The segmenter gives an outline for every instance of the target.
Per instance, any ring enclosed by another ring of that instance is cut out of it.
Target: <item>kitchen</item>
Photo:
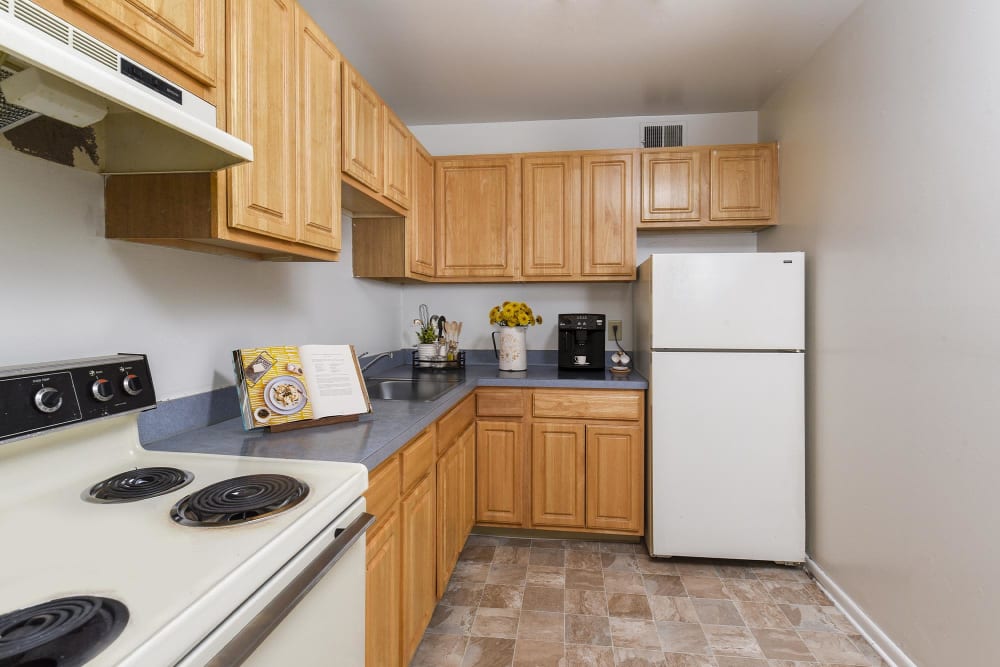
[[[981,84],[996,75],[991,33],[997,11],[986,3],[962,2],[939,8],[928,3],[865,2],[819,49],[780,90],[743,113],[684,118],[690,145],[781,141],[781,226],[761,233],[640,236],[637,260],[654,249],[707,251],[806,250],[809,262],[808,463],[809,553],[873,622],[918,665],[989,665],[997,649],[990,622],[997,610],[989,579],[982,578],[997,555],[997,538],[970,509],[996,505],[989,471],[996,460],[989,398],[996,395],[995,356],[983,335],[996,321],[996,290],[988,241],[996,237],[986,200],[994,159],[996,128],[989,115],[997,91]],[[529,332],[529,348],[555,350],[555,313],[601,312],[624,323],[626,341],[632,332],[626,284],[549,284],[513,286],[400,286],[351,278],[349,220],[342,223],[344,258],[339,264],[259,263],[105,240],[102,179],[3,150],[0,154],[5,254],[6,301],[4,365],[140,348],[151,356],[160,399],[178,399],[233,384],[226,353],[238,344],[286,340],[291,327],[296,339],[348,341],[371,353],[412,345],[407,323],[420,303],[448,303],[448,315],[466,322],[469,348],[489,349],[486,306],[512,297],[527,301],[548,320]],[[432,153],[622,147],[590,144],[632,120],[452,128],[459,146],[434,141],[446,128],[413,128]],[[573,135],[569,146],[541,141],[556,129]],[[486,141],[504,129],[503,147]],[[961,227],[937,221],[958,214]],[[243,338],[252,323],[254,341]]]

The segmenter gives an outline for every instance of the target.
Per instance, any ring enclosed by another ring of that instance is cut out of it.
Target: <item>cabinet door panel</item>
[[[475,424],[471,424],[460,437],[456,447],[462,450],[463,493],[462,498],[462,547],[476,521],[476,428]]]
[[[368,533],[366,579],[366,609],[365,658],[367,667],[395,667],[400,665],[400,624],[401,546],[398,513],[394,513],[380,519],[380,527]]]
[[[299,75],[298,174],[298,187],[300,195],[299,217],[301,222],[300,241],[318,247],[339,251],[341,247],[340,182],[340,134],[337,121],[340,110],[340,63],[339,54],[320,28],[313,22],[303,10],[299,9]]]
[[[633,172],[634,152],[615,153],[584,155],[582,159],[583,189],[582,224],[582,275],[635,277],[635,233]]]
[[[411,179],[412,139],[409,130],[388,107],[383,107],[384,129],[383,135],[385,172],[384,177],[384,193],[386,197],[394,201],[404,208],[409,208],[411,197]]]
[[[531,484],[532,488],[531,501],[532,522],[533,526],[585,527],[585,457],[586,445],[584,424],[533,423],[532,427],[531,450]]]
[[[644,151],[641,156],[642,170],[642,221],[698,221],[702,218],[703,155],[701,151],[672,151]]]
[[[462,499],[465,491],[462,466],[464,453],[460,447],[453,446],[437,461],[437,596],[442,597],[464,542]]]
[[[521,424],[516,422],[503,422],[481,421],[477,423],[476,440],[477,491],[476,496],[477,520],[481,522],[521,525],[524,521],[524,489],[523,484],[524,450]]]
[[[768,219],[774,215],[776,188],[775,148],[772,144],[747,147],[719,148],[711,150],[711,220],[723,220]]]
[[[408,221],[409,235],[408,244],[410,273],[431,277],[435,276],[434,209],[434,160],[427,151],[413,142],[413,200]]]
[[[513,157],[505,158],[436,160],[435,201],[437,256],[437,275],[444,277],[514,277],[515,245],[518,218],[517,205],[518,199],[517,166]]]
[[[342,111],[343,171],[377,192],[382,193],[383,175],[382,167],[383,153],[382,140],[383,136],[382,103],[375,92],[357,72],[345,62],[343,66],[343,107]]]
[[[297,239],[295,176],[296,65],[294,56],[295,38],[295,7],[280,0],[261,0],[253,3],[232,3],[231,8],[230,78],[231,82],[229,128],[232,133],[254,146],[255,161],[229,169],[230,226],[290,240]]]
[[[522,165],[522,276],[533,277],[570,276],[579,271],[580,223],[580,157],[568,155],[524,158]]]
[[[587,425],[586,430],[586,463],[587,473],[586,526],[590,528],[638,532],[642,529],[644,480],[643,469],[643,430],[641,426],[607,426]]]
[[[401,501],[402,525],[402,646],[401,663],[408,664],[421,639],[436,604],[436,550],[435,533],[436,529],[435,474],[433,470]]]

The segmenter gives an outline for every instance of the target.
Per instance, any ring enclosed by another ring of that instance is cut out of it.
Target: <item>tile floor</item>
[[[641,545],[565,540],[541,540],[471,535],[414,658],[411,667],[546,666],[785,667],[882,667],[886,665],[803,570],[771,564],[689,559],[650,559]]]

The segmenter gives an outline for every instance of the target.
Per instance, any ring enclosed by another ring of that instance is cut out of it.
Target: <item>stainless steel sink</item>
[[[458,385],[459,381],[433,378],[407,379],[384,379],[374,378],[366,381],[366,386],[371,399],[386,400],[433,401]]]

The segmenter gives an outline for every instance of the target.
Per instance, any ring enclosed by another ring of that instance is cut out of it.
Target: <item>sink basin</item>
[[[371,399],[386,400],[431,401],[435,400],[458,385],[458,380],[428,379],[370,379],[365,383]]]

